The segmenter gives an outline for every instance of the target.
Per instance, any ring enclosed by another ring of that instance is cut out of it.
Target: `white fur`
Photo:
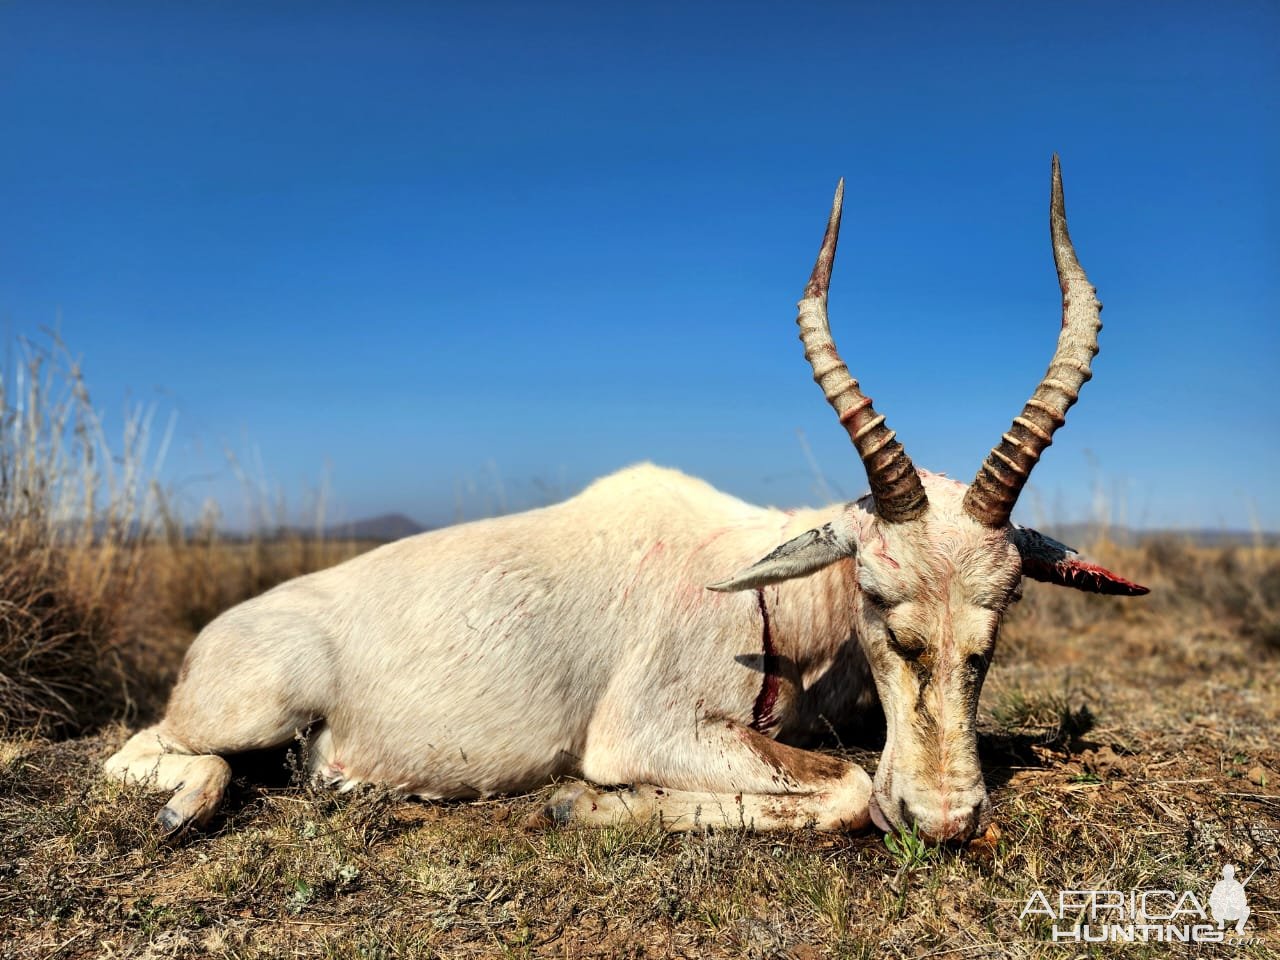
[[[751,744],[768,739],[749,727],[763,683],[762,617],[757,592],[722,594],[705,589],[790,537],[824,522],[845,508],[794,514],[751,506],[675,471],[642,464],[602,480],[563,504],[431,532],[389,544],[328,570],[298,578],[224,613],[196,637],[162,723],[139,734],[106,764],[109,773],[173,789],[192,778],[191,762],[288,741],[299,730],[312,727],[314,770],[336,785],[378,781],[424,797],[469,797],[530,789],[558,776],[579,775],[604,784],[651,781],[670,788],[752,795],[830,790],[832,777],[814,776],[801,750],[796,764],[762,756]],[[796,681],[781,680],[769,736],[848,710],[872,697],[862,664],[846,681],[824,678],[853,638],[852,564],[845,562],[798,581],[763,588],[773,643]],[[222,788],[190,795],[189,783],[161,816],[169,826],[208,821]],[[860,811],[838,812],[833,821],[866,823],[866,797]],[[858,775],[830,760],[823,769],[839,781]],[[802,710],[801,675],[813,702]]]

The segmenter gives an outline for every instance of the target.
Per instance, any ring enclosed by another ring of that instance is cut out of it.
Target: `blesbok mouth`
[[[881,809],[873,790],[870,800],[869,807],[871,820],[878,829],[885,833],[892,833],[894,828],[889,823]]]
[[[913,816],[905,801],[899,800],[896,807],[897,816],[891,818],[873,790],[869,803],[869,812],[872,823],[884,833],[893,833],[899,829],[915,830],[920,838],[929,843],[952,845],[963,845],[977,837],[985,830],[990,820],[990,800],[985,794],[980,801],[970,806],[967,813],[951,817],[931,824]]]

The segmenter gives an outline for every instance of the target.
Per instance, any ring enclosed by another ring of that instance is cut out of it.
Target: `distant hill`
[[[324,534],[326,539],[348,539],[387,542],[424,532],[428,529],[411,518],[401,513],[389,513],[347,523],[335,524],[326,528]]]
[[[389,542],[431,530],[403,513],[389,513],[347,522],[331,524],[319,532],[325,540],[351,540]],[[311,540],[318,536],[315,527],[282,525],[272,528],[260,528],[250,531],[224,528],[217,531],[217,537],[227,542],[240,543],[256,540],[268,541],[291,538]],[[129,541],[139,536],[164,537],[165,531],[157,526],[145,527],[134,520],[127,527],[111,534]],[[62,523],[58,529],[69,538],[80,536],[84,526],[77,521]],[[207,536],[207,531],[190,524],[181,526],[181,535],[186,539],[200,539]],[[106,523],[94,523],[93,535],[96,540],[106,536],[108,529]]]
[[[1038,528],[1044,533],[1070,545],[1086,545],[1095,541],[1101,535],[1122,546],[1140,546],[1154,541],[1169,540],[1206,547],[1249,546],[1259,545],[1269,547],[1280,545],[1280,533],[1267,531],[1252,532],[1248,531],[1205,528],[1199,529],[1142,529],[1082,523],[1078,524],[1049,525]]]

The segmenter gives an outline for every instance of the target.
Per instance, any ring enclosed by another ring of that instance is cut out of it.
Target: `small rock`
[[[1271,779],[1264,767],[1260,765],[1256,765],[1247,771],[1246,777],[1252,783],[1258,786],[1266,786]]]

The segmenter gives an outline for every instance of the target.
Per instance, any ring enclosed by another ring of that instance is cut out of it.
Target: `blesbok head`
[[[1010,522],[1010,515],[1028,476],[1091,374],[1090,363],[1097,351],[1101,304],[1078,261],[1067,228],[1059,162],[1053,157],[1050,215],[1051,237],[1063,303],[1062,327],[1052,362],[1029,400],[968,486],[917,469],[836,351],[827,319],[827,296],[840,223],[844,181],[840,181],[819,256],[799,307],[800,336],[815,378],[846,429],[866,469],[871,493],[842,507],[830,522],[791,540],[714,590],[748,590],[810,574],[839,560],[856,558],[855,623],[886,717],[887,739],[874,781],[871,816],[882,829],[915,825],[923,836],[936,840],[964,840],[982,828],[989,805],[977,755],[976,710],[1003,614],[1017,598],[1023,576],[1101,594],[1140,595],[1148,590],[1083,560],[1061,543]]]

